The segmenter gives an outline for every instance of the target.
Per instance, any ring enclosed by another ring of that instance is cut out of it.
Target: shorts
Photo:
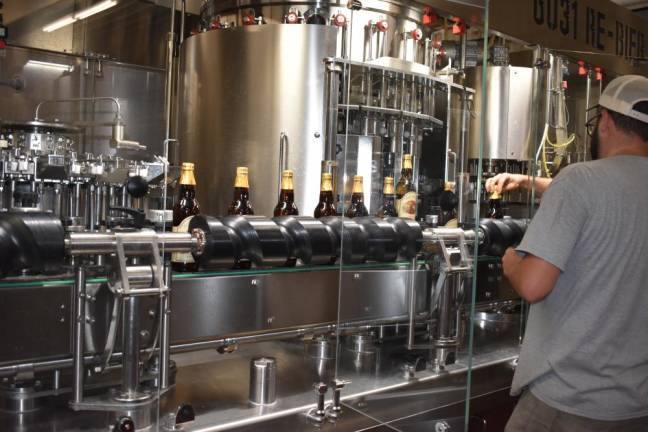
[[[648,432],[648,417],[644,417],[626,420],[612,421],[595,420],[563,412],[546,404],[527,390],[521,397],[505,428],[505,432]]]

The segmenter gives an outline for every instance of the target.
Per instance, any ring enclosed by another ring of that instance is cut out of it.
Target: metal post
[[[139,350],[140,346],[139,335],[139,303],[140,298],[132,296],[123,299],[122,332],[123,349],[122,368],[122,397],[130,399],[136,394],[139,386]]]
[[[86,282],[85,268],[79,265],[75,270],[75,294],[74,311],[75,323],[74,327],[73,364],[74,371],[73,392],[73,403],[77,404],[83,401],[84,363],[84,340],[85,318]]]
[[[586,100],[585,104],[586,114],[585,112],[586,118],[589,111],[587,111],[590,107],[591,101],[591,69],[588,69],[587,73],[586,88]],[[589,135],[585,129],[585,133],[583,135],[585,139],[583,149],[582,161],[586,161],[589,153],[589,149],[590,143]],[[588,119],[584,119],[587,121]]]
[[[170,350],[170,301],[172,278],[172,274],[170,262],[166,261],[164,269],[164,283],[170,290],[163,294],[160,300],[161,302],[161,317],[160,360],[160,390],[168,388],[169,386]]]
[[[415,327],[416,305],[415,278],[416,276],[415,272],[416,268],[416,258],[411,261],[412,268],[410,272],[409,287],[409,324],[407,342],[407,349],[410,350],[414,349]]]

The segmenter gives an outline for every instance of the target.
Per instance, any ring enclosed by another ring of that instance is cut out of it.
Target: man
[[[517,250],[509,249],[503,258],[504,273],[521,297],[532,304],[518,366],[512,384],[512,395],[523,393],[506,428],[506,432],[648,431],[648,77],[625,76],[613,80],[602,94],[592,144],[593,161],[568,166],[552,181],[540,179],[540,189],[545,191],[539,208]],[[487,188],[505,190],[528,186],[528,177],[507,175],[491,181]]]

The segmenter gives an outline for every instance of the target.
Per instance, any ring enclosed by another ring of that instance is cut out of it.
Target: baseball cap
[[[648,78],[637,75],[626,75],[616,78],[610,82],[604,90],[599,100],[599,105],[607,109],[643,122],[648,123],[648,114],[639,111],[634,109],[635,105],[640,102],[648,101]]]

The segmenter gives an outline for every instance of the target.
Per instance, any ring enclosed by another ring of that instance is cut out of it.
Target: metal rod
[[[341,75],[342,71],[339,65],[333,60],[327,59],[325,68],[326,72],[325,77],[325,90],[324,101],[325,105],[324,114],[324,137],[325,149],[324,160],[329,160],[336,161],[337,134],[340,84]]]
[[[123,299],[122,334],[123,347],[122,368],[122,381],[121,385],[122,393],[126,395],[137,393],[139,385],[139,378],[140,374],[139,365],[140,345],[139,322],[139,297],[130,296]]]
[[[169,370],[170,366],[170,300],[172,280],[172,274],[170,262],[166,261],[164,269],[164,281],[169,290],[160,297],[161,306],[160,308],[161,320],[160,324],[161,328],[160,349],[160,389],[165,389],[169,387],[170,382],[169,378],[170,374]]]
[[[73,360],[74,373],[73,390],[73,403],[81,403],[83,400],[83,387],[85,367],[84,366],[84,341],[85,319],[86,281],[85,268],[81,265],[76,268],[75,273],[75,287],[74,291],[75,295],[75,309],[74,313],[75,319],[74,331]]]
[[[120,235],[127,237],[124,244],[126,253],[130,255],[144,255],[150,253],[150,242],[153,235],[158,243],[158,247],[164,248],[165,252],[187,252],[189,251],[198,252],[199,246],[197,237],[189,233],[152,233],[142,236],[137,233]],[[66,248],[66,252],[71,255],[85,255],[115,253],[117,245],[117,239],[115,233],[69,233],[69,235],[65,242]]]
[[[586,118],[589,111],[591,100],[591,82],[592,84],[591,75],[591,71],[592,70],[588,69],[587,73],[586,86],[585,114]],[[584,137],[584,143],[583,150],[582,161],[586,161],[588,156],[590,143],[589,135],[586,130],[583,135]],[[585,122],[589,119],[585,118]]]
[[[410,273],[409,284],[409,318],[408,322],[409,324],[407,338],[407,349],[411,351],[414,347],[415,331],[416,305],[415,276],[414,271],[416,268],[417,259],[415,258],[411,261],[412,271],[408,272]]]
[[[170,31],[168,35],[167,42],[166,76],[165,95],[165,139],[169,140],[171,136],[171,123],[173,99],[173,74],[175,39],[175,22],[176,0],[171,1],[170,24]]]

